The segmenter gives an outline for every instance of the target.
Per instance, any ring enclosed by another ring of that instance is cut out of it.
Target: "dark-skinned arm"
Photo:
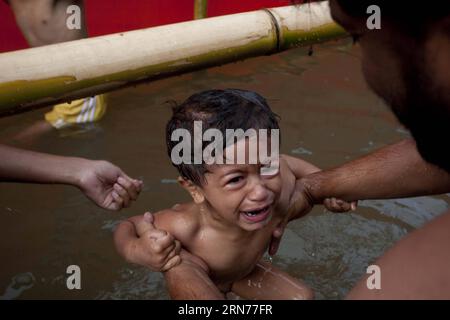
[[[325,198],[334,197],[349,201],[368,199],[385,199],[440,194],[450,191],[450,174],[436,166],[423,160],[419,153],[413,140],[409,139],[382,148],[370,154],[352,161],[333,169],[317,172],[303,178],[300,186],[306,193],[309,200],[314,203],[321,203]]]
[[[442,169],[423,160],[418,151],[414,140],[407,139],[385,147],[335,168],[317,172],[307,175],[296,182],[296,187],[291,199],[286,221],[274,230],[269,252],[272,256],[277,251],[284,228],[288,221],[301,217],[310,211],[313,205],[331,202],[330,198],[349,202],[367,199],[387,199],[429,195],[445,193],[450,191],[450,175]]]

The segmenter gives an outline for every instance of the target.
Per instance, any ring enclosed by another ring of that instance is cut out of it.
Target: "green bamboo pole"
[[[0,54],[0,115],[13,113],[93,95],[142,82],[153,80],[257,56],[270,54],[301,45],[308,45],[347,35],[344,30],[331,20],[328,3],[324,1],[301,6],[289,6],[199,20],[62,43]]]
[[[202,19],[207,17],[207,10],[208,0],[194,0],[194,19]]]

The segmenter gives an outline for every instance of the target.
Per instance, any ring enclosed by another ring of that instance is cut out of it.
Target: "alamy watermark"
[[[171,135],[171,141],[178,142],[173,148],[171,152],[171,160],[175,165],[186,164],[200,164],[204,163],[208,165],[217,164],[256,164],[260,163],[264,165],[261,171],[262,175],[270,175],[277,171],[279,167],[279,129],[271,129],[270,134],[268,129],[248,129],[245,131],[242,129],[225,129],[225,138],[220,130],[213,128],[209,128],[203,132],[202,121],[194,121],[193,138],[190,131],[183,128],[179,128],[173,131]],[[204,149],[203,142],[210,142]]]
[[[368,274],[372,274],[367,278],[366,283],[366,285],[369,290],[377,289],[380,290],[381,288],[381,268],[377,265],[368,265],[366,273]]]
[[[80,30],[81,28],[81,9],[79,6],[75,5],[71,5],[67,7],[66,12],[69,15],[66,20],[66,27],[70,30]]]
[[[368,5],[366,12],[368,14],[372,14],[367,18],[366,22],[366,25],[369,30],[377,29],[381,29],[381,10],[379,6],[375,5],[370,5],[369,7]]]
[[[66,272],[69,276],[67,278],[66,283],[66,287],[70,290],[75,290],[73,289],[81,290],[81,270],[79,266],[77,265],[71,265],[67,267]]]

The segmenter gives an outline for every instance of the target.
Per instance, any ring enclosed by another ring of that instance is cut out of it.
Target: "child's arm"
[[[281,156],[286,162],[289,168],[296,178],[298,180],[310,174],[315,173],[322,170],[310,163],[299,158],[297,158],[283,154]],[[327,198],[323,200],[323,205],[329,210],[333,212],[345,212],[356,209],[357,201],[351,202],[347,202],[340,199],[332,198]],[[302,216],[302,214],[288,218],[291,220]]]
[[[135,216],[121,223],[116,229],[114,233],[114,240],[116,248],[119,254],[129,262],[147,267],[153,271],[166,271],[180,263],[181,259],[179,255],[180,249],[180,243],[174,239],[172,235],[163,230],[156,229],[153,224],[153,217],[149,212],[142,216]]]
[[[282,153],[281,158],[285,160],[288,166],[297,179],[300,179],[307,175],[320,171],[321,171],[321,169],[310,163],[299,158],[297,158],[283,154]]]
[[[224,295],[217,288],[209,277],[209,269],[206,263],[196,256],[191,254],[182,248],[180,253],[180,242],[174,239],[172,235],[163,230],[156,229],[153,223],[153,219],[151,213],[147,213],[143,216],[135,216],[120,224],[115,233],[114,238],[118,252],[122,256],[129,262],[138,264],[149,268],[154,271],[160,271],[164,273],[169,293],[172,299],[224,299]],[[157,214],[157,227],[166,229],[172,232],[175,222],[170,215]],[[189,234],[193,230],[188,230],[188,234],[177,234],[188,238]],[[182,229],[191,229],[193,228],[188,226]]]
[[[269,248],[269,254],[274,255],[278,248],[284,229],[289,221],[297,219],[303,216],[309,212],[315,204],[310,194],[303,184],[303,178],[311,174],[321,171],[319,168],[301,159],[282,154],[280,159],[285,162],[296,179],[295,188],[293,193],[290,198],[289,209],[284,219],[274,231]],[[345,212],[356,209],[357,201],[349,202],[334,198],[325,198],[322,204],[329,210],[333,212]]]

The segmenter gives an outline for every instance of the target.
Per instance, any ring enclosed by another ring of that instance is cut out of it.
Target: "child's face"
[[[242,164],[225,164],[208,166],[208,173],[205,175],[206,183],[202,188],[203,193],[209,205],[219,217],[229,223],[237,225],[244,230],[251,231],[257,230],[263,227],[270,221],[281,191],[282,183],[278,163],[275,170],[267,170],[268,167],[274,167],[274,158],[271,163],[267,163],[270,159],[257,157],[259,163],[255,164],[248,164],[249,154],[248,141],[245,142],[246,163]],[[240,142],[228,148],[238,149]]]

